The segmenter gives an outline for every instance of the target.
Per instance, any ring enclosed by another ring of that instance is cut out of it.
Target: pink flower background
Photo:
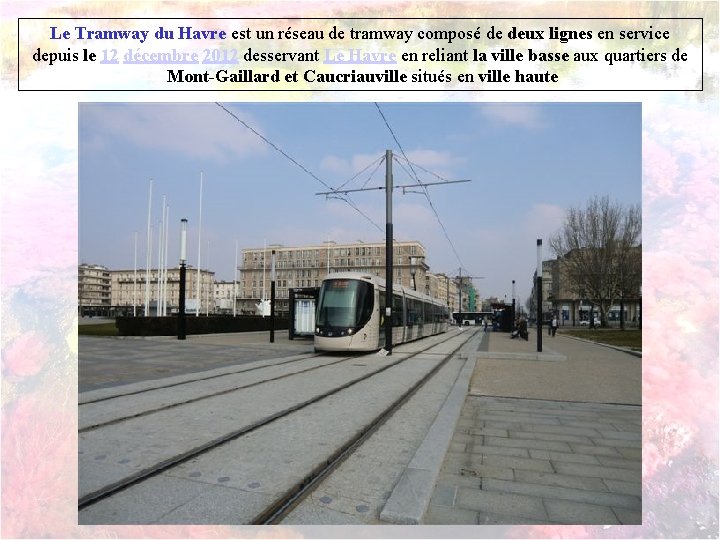
[[[103,538],[207,538],[317,536],[411,536],[418,533],[406,528],[354,529],[290,528],[77,526],[77,156],[76,95],[49,97],[15,92],[16,69],[3,71],[3,92],[8,112],[3,121],[1,298],[2,310],[2,537]],[[632,95],[629,99],[643,100],[643,338],[643,525],[633,527],[535,526],[456,529],[460,535],[533,538],[718,537],[718,130],[716,73],[706,75],[705,93]],[[15,66],[16,17],[66,15],[52,2],[3,5],[3,66]],[[238,16],[239,9],[228,3],[166,6],[167,16]],[[481,11],[484,17],[505,15],[517,8],[456,4],[458,17]],[[79,3],[68,6],[72,16],[118,16],[117,8],[91,8]],[[288,6],[295,14],[314,13],[329,16],[329,7],[308,3]],[[150,16],[147,4],[120,4],[122,16]],[[689,11],[674,16],[705,16],[705,30],[717,32],[717,13]],[[598,16],[598,3],[575,6],[573,16]],[[427,13],[416,6],[392,7],[395,16]],[[366,17],[388,15],[380,6],[369,14],[367,7],[355,9]],[[270,16],[270,10],[253,5],[253,15]],[[616,16],[643,16],[626,10]],[[452,537],[454,529],[445,529],[440,535]],[[524,17],[539,16],[528,9]],[[717,42],[711,49],[717,60]],[[613,9],[603,6],[605,17]]]

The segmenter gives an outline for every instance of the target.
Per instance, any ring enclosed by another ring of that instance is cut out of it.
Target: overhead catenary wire
[[[423,193],[441,228],[457,260],[461,267],[463,266],[462,261],[456,248],[449,235],[447,230],[430,198],[426,187],[423,185],[413,167],[412,163],[408,158],[403,148],[388,121],[382,110],[377,102],[374,103],[377,109],[392,137],[410,168],[413,176],[419,186],[423,188]]]
[[[250,125],[220,103],[216,102],[214,103],[241,124],[252,133],[263,141],[314,179],[320,183],[329,190],[334,192],[339,190],[333,188],[277,145],[261,134]],[[338,194],[337,198],[342,200],[361,215],[379,230],[382,232],[384,230],[357,206],[349,197]]]
[[[354,180],[375,164],[375,170],[374,168],[363,185],[364,188],[372,178],[384,161],[384,156],[380,156],[370,163],[365,167],[343,183],[335,190],[340,191],[348,184]]]

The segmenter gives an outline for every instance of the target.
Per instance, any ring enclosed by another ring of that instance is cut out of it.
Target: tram
[[[316,351],[372,351],[385,346],[385,326],[386,284],[384,279],[363,272],[342,272],[328,275],[321,284],[316,312],[314,346]],[[447,331],[449,313],[446,305],[435,299],[408,288],[393,284],[392,335],[393,345],[400,344]]]

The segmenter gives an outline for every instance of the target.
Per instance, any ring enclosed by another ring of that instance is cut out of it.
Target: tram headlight
[[[347,335],[351,335],[353,334],[353,330],[351,327],[350,329],[348,329],[347,333],[349,334]]]

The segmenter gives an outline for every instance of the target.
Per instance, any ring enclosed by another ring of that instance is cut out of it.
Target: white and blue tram
[[[386,284],[384,279],[362,272],[345,272],[328,275],[321,284],[316,312],[314,345],[316,351],[369,351],[381,349],[385,344],[385,326]],[[446,305],[437,300],[413,290],[394,284],[392,308],[392,335],[393,345],[403,343],[447,331],[449,313]]]

